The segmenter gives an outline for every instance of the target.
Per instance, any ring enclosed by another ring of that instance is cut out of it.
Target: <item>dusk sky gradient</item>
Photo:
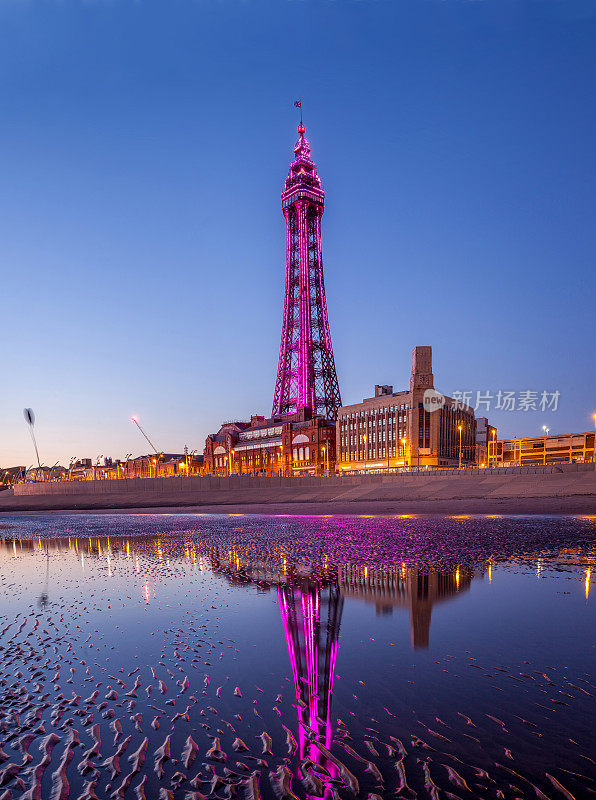
[[[203,450],[205,436],[225,421],[271,412],[280,338],[285,270],[285,229],[279,197],[297,136],[294,100],[301,96],[308,139],[326,192],[323,253],[329,317],[342,398],[346,405],[370,396],[376,382],[407,388],[414,345],[433,345],[435,384],[440,391],[561,391],[557,413],[494,412],[489,415],[502,435],[525,435],[590,430],[596,409],[595,342],[596,164],[596,9],[592,0],[290,0],[286,2],[161,0],[73,0],[34,2],[0,1],[0,248],[4,378],[0,400],[0,465],[31,464],[35,458],[21,409],[32,406],[42,462],[148,451],[130,416],[135,413],[161,451]]]

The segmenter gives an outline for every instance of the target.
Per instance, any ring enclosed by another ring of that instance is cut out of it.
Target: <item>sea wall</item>
[[[235,475],[227,477],[205,476],[79,481],[43,482],[21,483],[14,486],[14,494],[20,496],[43,495],[94,495],[148,492],[155,493],[196,493],[200,495],[221,492],[227,493],[248,490],[263,491],[300,492],[311,489],[314,495],[321,490],[345,491],[357,488],[367,489],[374,487],[398,487],[414,489],[425,487],[431,492],[440,491],[443,486],[471,487],[498,482],[514,487],[523,485],[519,478],[555,476],[555,482],[563,476],[571,477],[572,483],[579,473],[594,473],[594,464],[564,464],[556,465],[493,468],[489,469],[433,470],[385,475],[381,473],[374,474],[290,477],[253,477],[242,475]]]
[[[570,464],[566,465],[412,473],[393,475],[378,474],[322,477],[253,477],[243,476],[137,479],[73,482],[17,484],[12,491],[0,494],[0,511],[22,510],[172,507],[253,507],[262,510],[267,507],[289,505],[318,508],[317,513],[323,513],[326,505],[331,512],[362,509],[407,510],[427,505],[429,511],[450,507],[479,511],[506,500],[513,501],[506,507],[525,513],[523,504],[516,506],[514,501],[533,501],[527,513],[545,513],[553,509],[559,512],[581,510],[596,511],[596,473],[593,464]]]

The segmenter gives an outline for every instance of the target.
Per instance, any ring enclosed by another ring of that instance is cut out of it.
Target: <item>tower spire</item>
[[[282,207],[286,223],[286,282],[281,344],[273,407],[273,415],[289,413],[305,408],[312,414],[335,420],[341,401],[334,360],[327,312],[322,263],[321,220],[324,208],[324,192],[311,155],[310,144],[304,135],[305,131],[301,118],[298,140],[294,148],[294,160],[291,164],[282,197]],[[294,103],[301,109],[301,100]]]

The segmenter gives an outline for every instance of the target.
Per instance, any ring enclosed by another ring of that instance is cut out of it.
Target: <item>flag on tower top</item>
[[[301,100],[296,100],[294,103],[295,107],[301,108]]]

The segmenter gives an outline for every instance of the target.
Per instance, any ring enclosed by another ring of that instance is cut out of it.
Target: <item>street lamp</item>
[[[323,456],[323,460],[325,465],[326,471],[327,477],[329,473],[329,457],[328,446],[324,445],[322,447]]]
[[[545,431],[544,445],[543,464],[546,464],[546,449],[547,439],[549,432],[550,429],[545,425],[542,426],[544,433]]]
[[[496,450],[496,432],[493,428],[492,434],[493,452],[493,464],[496,468],[497,465]],[[490,456],[489,459],[489,468],[491,463],[490,460]]]
[[[401,440],[403,446],[404,466],[408,466],[407,463],[407,440],[404,436]]]
[[[461,471],[462,453],[462,424],[458,425],[459,437],[459,468]]]
[[[366,474],[367,468],[367,434],[363,434],[364,450],[364,471]]]

